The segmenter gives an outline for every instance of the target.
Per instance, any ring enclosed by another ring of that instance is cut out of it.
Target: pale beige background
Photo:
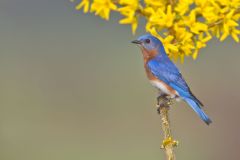
[[[164,154],[159,148],[161,137],[160,121],[155,109],[155,91],[148,82],[143,69],[142,60],[139,49],[129,42],[144,32],[139,29],[136,36],[132,36],[129,27],[117,24],[118,16],[114,15],[112,21],[106,22],[92,15],[85,15],[74,10],[73,4],[67,1],[29,0],[0,0],[0,122],[0,160],[120,160],[124,159],[153,160],[159,160],[164,158]],[[175,137],[180,141],[180,145],[176,152],[178,159],[211,160],[238,160],[240,156],[240,128],[239,124],[240,118],[239,94],[240,86],[239,53],[240,45],[235,43],[231,39],[227,39],[223,44],[214,39],[205,50],[204,48],[196,62],[188,58],[183,65],[178,64],[184,76],[195,94],[206,105],[205,109],[214,122],[211,126],[206,126],[187,105],[181,102],[175,105],[171,111],[171,120]]]

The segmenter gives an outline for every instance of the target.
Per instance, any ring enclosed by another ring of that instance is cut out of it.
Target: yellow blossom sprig
[[[119,4],[123,6],[118,9],[118,10],[120,14],[124,16],[126,18],[124,18],[118,22],[121,24],[131,24],[132,26],[132,30],[133,34],[135,33],[138,25],[138,14],[137,10],[139,10],[140,5],[138,0],[119,0]]]
[[[173,0],[80,0],[70,0],[72,1],[76,1],[76,9],[79,10],[83,9],[84,14],[90,12],[108,21],[112,11],[117,12],[124,17],[118,21],[121,24],[130,24],[134,35],[138,27],[138,23],[140,18],[146,19],[145,30],[159,38],[163,43],[169,56],[176,60],[180,58],[183,63],[185,56],[192,56],[193,60],[198,57],[200,49],[206,47],[208,42],[214,37],[218,38],[220,41],[224,41],[227,37],[231,36],[236,42],[239,42],[240,28],[239,29],[240,13],[240,0],[183,0],[179,1]]]

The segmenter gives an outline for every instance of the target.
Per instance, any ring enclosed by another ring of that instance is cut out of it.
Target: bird
[[[166,52],[162,42],[156,37],[150,34],[142,35],[142,36],[131,42],[138,45],[141,49],[144,62],[144,66],[147,77],[152,85],[160,92],[158,98],[165,97],[170,97],[170,99],[182,100],[186,102],[197,114],[208,126],[212,121],[208,116],[202,109],[203,103],[194,96],[188,85],[184,79],[181,73],[175,64],[171,60],[168,56]]]

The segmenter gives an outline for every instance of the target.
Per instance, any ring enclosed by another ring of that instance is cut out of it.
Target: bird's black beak
[[[142,44],[142,42],[138,40],[133,40],[132,43],[137,44]]]

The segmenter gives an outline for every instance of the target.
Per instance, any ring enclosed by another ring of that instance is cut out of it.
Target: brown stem
[[[164,98],[164,102],[160,104],[159,105],[159,109],[162,125],[161,123],[164,136],[163,144],[162,144],[161,148],[164,149],[166,154],[167,160],[175,160],[174,147],[176,147],[178,142],[173,140],[171,132],[169,117],[169,115],[168,114],[171,102],[166,98]]]
[[[173,8],[175,4],[175,0],[169,0],[169,3],[172,7]]]

